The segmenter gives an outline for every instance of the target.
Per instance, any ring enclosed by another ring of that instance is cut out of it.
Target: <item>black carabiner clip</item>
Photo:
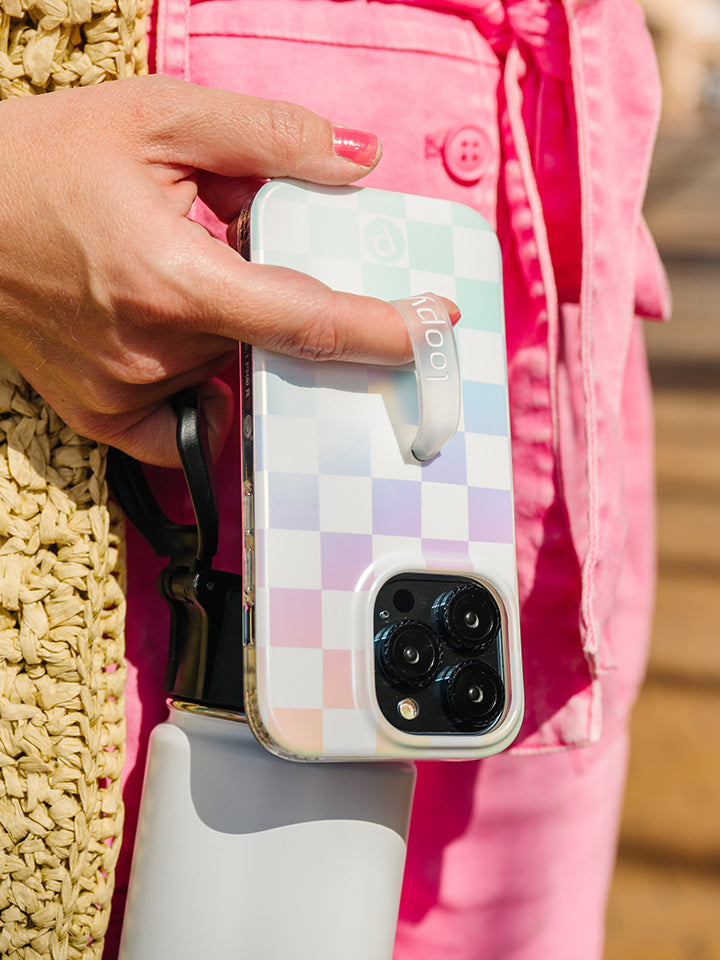
[[[218,507],[213,463],[210,455],[207,425],[197,393],[189,390],[176,395],[172,401],[177,414],[176,441],[196,520],[194,525],[177,525],[166,516],[149,487],[140,463],[121,451],[109,448],[107,474],[112,491],[126,515],[158,555],[169,557],[169,563],[159,576],[157,588],[171,610],[169,651],[165,685],[168,693],[175,698],[211,708],[243,713],[243,636],[247,635],[249,611],[243,599],[243,581],[240,575],[213,569],[212,564],[217,551],[219,534]]]

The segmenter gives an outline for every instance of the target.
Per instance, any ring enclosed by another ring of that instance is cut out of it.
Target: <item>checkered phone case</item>
[[[251,257],[256,262],[283,265],[310,274],[334,288],[391,300],[430,290],[458,302],[463,316],[456,333],[461,372],[462,410],[459,429],[433,460],[420,464],[407,454],[419,421],[415,371],[347,363],[300,361],[262,350],[244,349],[243,393],[246,553],[252,636],[246,650],[246,704],[255,735],[280,756],[308,759],[482,756],[500,751],[513,740],[522,718],[522,693],[500,252],[496,236],[480,215],[461,204],[364,188],[329,188],[276,180],[260,190],[250,214]],[[410,571],[459,574],[481,579],[497,597],[503,624],[503,671],[507,696],[503,716],[490,732],[418,735],[396,729],[380,714],[374,687],[373,604],[379,588],[391,577]]]

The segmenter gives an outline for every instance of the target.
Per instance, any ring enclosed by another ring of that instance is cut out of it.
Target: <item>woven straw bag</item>
[[[121,772],[124,755],[124,562],[121,518],[107,496],[104,447],[79,437],[67,427],[7,361],[0,357],[0,956],[9,960],[87,960],[102,957],[122,828]],[[141,0],[0,0],[0,99],[101,82],[148,71],[143,32],[145,7]]]

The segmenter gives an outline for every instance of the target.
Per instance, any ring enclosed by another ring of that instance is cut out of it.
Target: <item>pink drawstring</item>
[[[558,437],[556,385],[558,343],[558,301],[554,272],[541,201],[534,173],[530,149],[522,115],[522,93],[520,83],[526,67],[518,43],[514,40],[507,54],[503,78],[504,102],[500,119],[501,131],[505,153],[505,176],[511,227],[516,238],[518,255],[529,293],[536,306],[537,321],[548,323],[549,374],[554,443]]]
[[[585,404],[586,464],[588,490],[587,529],[587,551],[582,563],[581,622],[585,650],[596,662],[599,650],[600,640],[595,601],[595,573],[599,558],[599,495],[597,419],[595,385],[596,376],[593,349],[593,316],[592,272],[593,252],[592,207],[593,203],[584,83],[580,62],[580,41],[573,9],[574,0],[565,0],[570,44],[573,53],[573,83],[578,131],[578,156],[580,172],[583,257],[580,305],[580,336],[582,375]]]

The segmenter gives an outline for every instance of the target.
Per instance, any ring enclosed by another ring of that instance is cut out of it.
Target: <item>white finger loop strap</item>
[[[416,371],[418,398],[418,430],[411,447],[413,454],[418,461],[431,460],[458,429],[461,407],[460,371],[456,344],[451,321],[442,300],[430,294],[423,294],[391,302],[404,319],[411,339]]]

